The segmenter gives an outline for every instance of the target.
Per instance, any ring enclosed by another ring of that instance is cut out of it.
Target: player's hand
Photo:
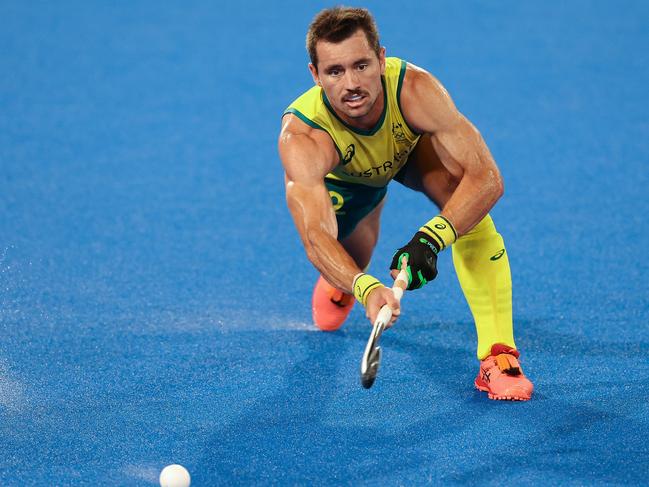
[[[367,317],[372,324],[374,323],[382,306],[387,304],[392,309],[392,317],[390,321],[386,326],[387,329],[394,324],[400,315],[400,303],[395,297],[392,289],[383,286],[373,289],[367,298],[365,308]]]
[[[382,306],[388,304],[392,310],[392,317],[390,323],[386,324],[386,328],[391,326],[396,320],[400,313],[399,302],[394,295],[392,289],[386,287],[376,278],[368,274],[361,273],[354,277],[353,286],[353,292],[356,298],[365,308],[368,319],[373,323],[376,319]]]
[[[437,255],[440,250],[436,241],[427,234],[419,230],[407,244],[396,251],[392,259],[390,267],[392,277],[395,279],[402,265],[402,256],[407,258],[408,290],[412,290],[420,288],[428,282],[433,280],[437,275]]]

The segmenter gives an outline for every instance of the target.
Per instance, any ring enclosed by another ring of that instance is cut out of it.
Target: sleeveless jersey
[[[420,135],[408,126],[401,112],[399,99],[407,62],[397,58],[387,57],[385,74],[382,78],[384,102],[384,109],[376,125],[368,130],[356,128],[343,121],[335,112],[321,87],[315,86],[300,96],[285,110],[284,114],[292,113],[310,126],[327,132],[333,140],[340,157],[340,162],[325,178],[332,180],[380,188],[385,186],[405,164],[409,155],[414,148]]]

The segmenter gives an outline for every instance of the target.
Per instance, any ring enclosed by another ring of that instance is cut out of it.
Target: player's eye
[[[342,73],[342,71],[337,69],[331,69],[333,70],[329,70],[328,74],[331,76],[337,77],[341,75]]]
[[[360,71],[364,71],[368,66],[368,64],[359,64],[357,67],[358,70]]]

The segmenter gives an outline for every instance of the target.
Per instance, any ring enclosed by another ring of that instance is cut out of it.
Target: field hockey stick
[[[367,389],[371,388],[376,378],[381,358],[381,349],[379,346],[379,340],[382,333],[386,328],[392,317],[392,309],[387,304],[382,306],[375,321],[361,361],[361,383],[363,387]],[[407,261],[405,257],[401,261],[401,269],[394,282],[392,289],[396,299],[400,301],[404,291],[408,285],[408,276],[406,271]]]

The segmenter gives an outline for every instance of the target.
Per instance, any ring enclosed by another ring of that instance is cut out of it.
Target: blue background
[[[369,2],[388,52],[430,70],[444,83],[460,109],[481,131],[504,174],[506,193],[492,213],[506,241],[513,272],[516,333],[525,371],[537,388],[530,403],[495,403],[471,387],[477,366],[473,323],[447,254],[440,259],[440,277],[421,291],[407,294],[400,323],[383,336],[384,358],[380,376],[371,391],[359,387],[358,366],[370,328],[358,306],[341,332],[317,333],[310,323],[310,296],[317,274],[307,261],[285,205],[282,168],[275,150],[281,111],[311,84],[303,38],[309,21],[325,2],[23,2],[2,0],[0,6],[0,480],[3,485],[155,485],[162,466],[180,462],[190,470],[194,485],[365,485],[478,484],[646,485],[649,474],[649,413],[648,168],[649,3],[641,1]],[[372,272],[386,279],[388,259],[435,210],[421,196],[391,185]]]

